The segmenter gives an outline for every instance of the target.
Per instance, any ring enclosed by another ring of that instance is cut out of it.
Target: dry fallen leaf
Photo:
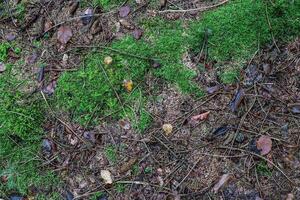
[[[0,73],[4,72],[6,69],[5,64],[1,62],[0,63]]]
[[[113,181],[112,178],[110,171],[106,170],[101,170],[101,177],[104,181],[105,184],[112,184]]]
[[[51,20],[47,20],[44,25],[44,32],[47,32],[52,29],[53,25],[53,22]]]
[[[119,21],[121,25],[125,27],[127,29],[133,30],[134,29],[134,25],[133,25],[128,21],[124,19],[120,19]]]
[[[231,178],[230,174],[223,174],[219,181],[214,185],[213,190],[216,194],[217,193],[221,187],[225,185],[229,180]]]
[[[16,36],[16,34],[14,33],[9,33],[5,35],[5,38],[7,41],[11,41],[15,40]]]
[[[119,124],[122,129],[126,130],[130,130],[131,129],[131,125],[129,121],[127,120],[120,120]]]
[[[143,33],[144,32],[140,29],[135,29],[132,34],[134,38],[138,40],[142,37]]]
[[[130,11],[130,7],[128,6],[124,6],[120,8],[119,11],[119,16],[123,18],[123,17],[127,17],[129,15]]]
[[[173,129],[173,126],[170,124],[164,124],[162,127],[162,128],[167,136],[168,136],[172,133]]]
[[[257,149],[261,150],[261,155],[266,155],[271,151],[272,145],[272,141],[270,137],[266,135],[262,135],[257,141],[256,143]]]
[[[123,85],[127,91],[127,92],[131,92],[133,88],[133,82],[130,80],[124,80]]]
[[[57,37],[58,41],[63,44],[67,44],[67,43],[71,38],[73,36],[71,28],[68,26],[61,26],[58,30]]]
[[[191,120],[198,121],[204,120],[208,118],[210,111],[197,115],[193,116],[191,119]]]
[[[110,65],[112,62],[113,61],[112,57],[108,56],[107,55],[104,59],[104,63],[107,65]]]

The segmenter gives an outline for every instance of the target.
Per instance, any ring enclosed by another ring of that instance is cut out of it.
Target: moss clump
[[[184,46],[185,40],[184,33],[180,22],[167,23],[163,30],[158,29],[166,22],[160,19],[159,20],[147,21],[143,22],[143,25],[148,31],[144,37],[147,39],[138,41],[129,36],[113,43],[110,47],[119,52],[125,52],[125,54],[107,50],[100,53],[92,53],[86,59],[86,65],[82,66],[80,70],[74,73],[65,73],[60,79],[58,83],[58,88],[56,92],[56,101],[59,107],[73,114],[75,121],[85,124],[92,121],[96,125],[97,119],[109,115],[112,119],[128,118],[131,120],[135,128],[141,132],[147,128],[151,121],[151,117],[146,111],[145,105],[147,100],[143,91],[145,85],[144,80],[145,75],[149,72],[177,86],[181,91],[198,96],[203,95],[198,86],[192,80],[196,74],[192,71],[184,67],[181,60],[182,54],[188,49]],[[126,52],[140,57],[156,59],[161,64],[161,68],[153,69],[149,60],[126,55]],[[129,93],[123,88],[122,84],[124,80],[132,80],[134,84],[134,91]],[[111,55],[114,61],[112,65],[106,66],[103,62],[105,55]]]
[[[47,188],[54,182],[57,184],[58,180],[51,172],[47,172],[41,170],[40,166],[42,159],[39,155],[41,144],[41,137],[44,135],[41,127],[44,118],[43,105],[36,97],[29,101],[20,90],[19,87],[27,82],[16,80],[12,69],[14,65],[7,65],[6,71],[0,74],[0,141],[0,177],[7,177],[7,182],[0,185],[0,191],[7,192],[13,190],[26,195],[29,186],[35,186]]]
[[[277,0],[272,3],[268,1],[237,0],[231,2],[224,6],[205,14],[202,20],[191,23],[191,42],[198,45],[193,45],[193,49],[198,51],[201,46],[197,44],[202,41],[205,28],[211,29],[213,35],[209,37],[209,58],[218,61],[230,61],[239,62],[250,58],[257,49],[259,45],[261,46],[266,44],[272,42],[272,33],[275,39],[286,41],[300,33],[300,1]],[[272,29],[270,30],[269,22],[270,22]]]

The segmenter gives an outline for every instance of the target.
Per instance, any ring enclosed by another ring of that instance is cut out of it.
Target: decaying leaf
[[[26,64],[30,64],[28,65],[34,64],[37,60],[38,55],[36,54],[38,53],[34,52],[33,53],[25,58],[25,60]]]
[[[0,73],[4,72],[6,69],[6,67],[4,63],[0,62]]]
[[[53,25],[53,22],[51,20],[47,20],[44,25],[44,32],[47,32],[52,29]]]
[[[71,38],[73,36],[71,28],[68,26],[61,26],[58,30],[57,34],[57,38],[60,43],[63,44],[67,44],[67,43]]]
[[[49,85],[46,86],[43,90],[44,93],[48,95],[52,95],[54,93],[57,83],[57,82],[58,81],[54,80],[50,82]]]
[[[125,27],[127,29],[133,30],[134,28],[134,26],[128,21],[124,19],[120,19],[119,21],[121,25]]]
[[[93,34],[94,35],[102,31],[103,30],[101,22],[98,18],[97,21],[96,19],[92,26],[90,31],[92,35]]]
[[[131,125],[129,121],[127,120],[120,120],[119,124],[122,129],[126,130],[130,130],[131,129]]]
[[[207,87],[206,90],[208,94],[212,94],[216,92],[220,89],[220,85],[215,85],[217,86]]]
[[[82,17],[82,21],[83,25],[86,25],[90,23],[93,17],[93,9],[91,8],[87,8],[89,9],[86,9],[84,13],[84,17]]]
[[[131,92],[133,88],[133,84],[132,80],[124,80],[123,83],[123,85],[127,92]]]
[[[131,8],[130,10],[130,6],[124,6],[120,8],[119,11],[119,16],[123,18],[128,16],[130,12]]]
[[[236,112],[238,108],[238,107],[244,98],[245,94],[243,89],[238,89],[235,94],[233,98],[230,103],[230,108],[232,112]]]
[[[7,41],[11,41],[15,40],[16,36],[16,34],[14,33],[9,33],[5,35],[5,38]]]
[[[132,34],[134,38],[138,40],[142,37],[143,33],[144,32],[140,29],[135,29]]]
[[[173,126],[170,124],[164,124],[162,127],[163,130],[168,137],[172,132],[173,130]]]
[[[123,164],[120,169],[120,171],[119,169],[120,173],[124,173],[130,170],[135,163],[137,162],[137,158],[136,157],[134,158],[129,159],[129,161]]]
[[[196,121],[201,121],[207,119],[209,115],[210,111],[207,111],[207,112],[197,115],[193,116],[191,119],[191,120]]]
[[[113,182],[112,177],[110,171],[106,170],[101,170],[101,177],[104,181],[105,184],[112,184]]]
[[[96,141],[95,133],[90,131],[85,131],[83,134],[84,138],[93,143],[97,142]]]
[[[261,150],[260,151],[261,156],[262,155],[266,155],[271,151],[272,145],[272,141],[270,137],[266,135],[262,135],[257,141],[256,143],[257,149]]]
[[[110,65],[112,62],[113,61],[112,57],[108,56],[107,55],[104,59],[104,63],[107,65]]]
[[[223,125],[219,127],[212,133],[213,135],[214,136],[224,136],[230,129],[231,128],[227,125]]]
[[[231,178],[230,174],[224,174],[220,179],[217,184],[214,185],[213,190],[216,194],[217,193],[221,187],[225,185],[230,179]]]

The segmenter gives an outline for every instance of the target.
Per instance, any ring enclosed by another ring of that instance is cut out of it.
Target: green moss
[[[110,162],[111,163],[113,164],[117,162],[117,151],[115,147],[111,145],[110,145],[106,147],[105,150],[105,154],[107,158]]]
[[[7,55],[9,47],[10,47],[9,43],[3,42],[1,43],[0,44],[0,62],[2,62],[6,60],[7,59]]]
[[[262,162],[259,162],[256,166],[257,173],[260,175],[270,177],[272,176],[272,172],[269,168],[266,162],[264,161],[260,161]]]
[[[145,107],[147,100],[143,91],[145,85],[144,80],[145,75],[149,72],[162,79],[178,87],[182,92],[198,96],[203,95],[202,90],[191,80],[196,76],[195,72],[186,68],[182,62],[182,54],[187,51],[183,29],[180,22],[167,23],[163,20],[160,19],[156,20],[147,20],[141,23],[143,27],[148,30],[143,40],[138,41],[129,36],[112,43],[111,48],[119,52],[107,50],[97,53],[90,54],[86,59],[86,65],[82,66],[80,70],[74,73],[65,73],[58,82],[58,87],[56,93],[56,101],[59,109],[63,108],[67,112],[73,113],[74,120],[82,124],[92,122],[91,125],[98,123],[97,119],[108,115],[114,119],[118,119],[129,118],[133,125],[133,127],[142,132],[148,127],[151,122],[151,118]],[[124,80],[132,80],[134,84],[134,91],[129,94],[122,86]],[[157,69],[153,69],[149,60],[143,58],[148,58],[155,59],[161,64],[161,68]],[[113,59],[113,64],[109,66],[105,66],[103,62],[105,56],[110,55]],[[134,57],[130,55],[137,55],[142,58]],[[164,30],[160,29],[164,24]],[[126,56],[126,52],[132,54]]]
[[[202,20],[191,23],[191,44],[195,44],[197,45],[192,45],[194,50],[200,49],[201,45],[198,44],[203,40],[204,31],[206,27],[211,30],[212,34],[209,38],[209,58],[218,61],[243,61],[250,58],[257,49],[259,45],[262,46],[268,43],[272,42],[272,33],[275,39],[286,41],[300,33],[300,1],[278,0],[274,1],[274,5],[267,1],[239,0],[235,0],[215,10],[209,12],[204,15]],[[267,20],[269,19],[272,28],[271,31]]]
[[[39,99],[34,97],[30,100],[26,99],[19,87],[27,82],[23,80],[21,81],[15,79],[15,74],[13,74],[13,65],[7,65],[6,71],[0,74],[0,139],[0,176],[6,176],[8,179],[7,184],[0,184],[0,190],[5,191],[15,190],[25,195],[29,186],[34,186],[46,188],[54,183],[57,184],[58,180],[51,172],[44,171],[40,166],[42,160],[39,154],[40,150],[41,138],[43,135],[42,125],[44,117],[43,108],[43,104]]]
[[[240,73],[239,69],[234,69],[228,68],[230,69],[225,69],[225,71],[220,73],[220,78],[222,82],[222,83],[227,84],[231,84],[237,81],[238,81],[239,77],[240,77]]]

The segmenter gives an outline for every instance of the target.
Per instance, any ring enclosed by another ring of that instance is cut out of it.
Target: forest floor
[[[22,200],[45,199],[90,199],[94,200],[117,199],[151,199],[155,200],[172,199],[218,199],[235,200],[283,199],[287,200],[300,199],[300,7],[300,1],[278,0],[273,1],[231,0],[131,0],[127,1],[115,0],[70,1],[64,0],[5,0],[0,5],[0,185],[0,199]]]

